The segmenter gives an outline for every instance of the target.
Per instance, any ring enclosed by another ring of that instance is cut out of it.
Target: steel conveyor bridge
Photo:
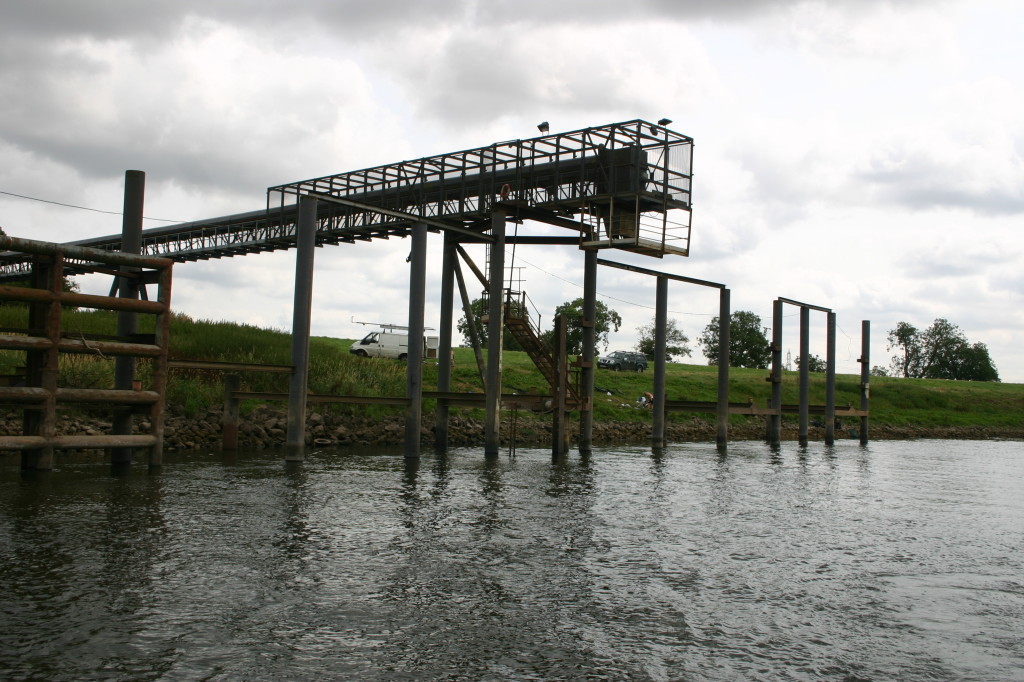
[[[500,142],[489,146],[268,187],[266,207],[250,212],[145,230],[142,234],[142,254],[184,262],[236,256],[295,247],[298,197],[308,195],[318,198],[316,242],[319,246],[407,236],[413,222],[425,222],[431,231],[452,230],[471,240],[487,241],[491,212],[501,209],[511,220],[541,222],[573,230],[581,248],[619,248],[657,257],[689,254],[691,173],[693,140],[657,124],[637,120],[526,139]],[[21,254],[0,253],[0,280],[26,276],[31,266]],[[121,250],[121,234],[76,241],[69,244],[113,251]],[[75,262],[68,262],[69,272],[75,272]]]

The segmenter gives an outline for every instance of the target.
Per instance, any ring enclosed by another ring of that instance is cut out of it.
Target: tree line
[[[998,373],[984,343],[970,343],[959,327],[940,317],[928,328],[921,330],[908,322],[901,322],[887,334],[887,350],[894,351],[889,369],[876,365],[871,370],[872,375],[983,381],[999,381]],[[731,367],[767,369],[771,361],[771,347],[768,335],[769,329],[753,311],[737,311],[730,314],[729,363]],[[562,315],[567,318],[566,340],[569,354],[580,355],[583,349],[583,298],[557,305],[553,316]],[[607,350],[610,333],[619,331],[622,323],[621,316],[601,301],[596,301],[595,333],[597,346]],[[666,321],[666,362],[693,355],[689,338],[673,318]],[[710,366],[719,363],[720,317],[714,316],[695,341]],[[638,336],[634,349],[653,361],[655,352],[656,320],[637,328]],[[470,308],[477,335],[482,345],[487,346],[487,326],[480,321],[487,312],[486,298],[472,301]],[[808,358],[809,371],[825,372],[826,361],[812,353]],[[466,344],[470,343],[470,323],[464,315],[456,325]],[[522,350],[516,339],[510,334],[504,334],[504,350]],[[553,330],[542,331],[542,340],[553,346]]]

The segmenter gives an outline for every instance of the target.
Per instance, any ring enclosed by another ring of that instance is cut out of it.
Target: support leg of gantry
[[[773,326],[771,356],[772,365],[770,378],[771,384],[771,408],[773,412],[769,417],[769,445],[778,446],[781,441],[782,380],[783,301],[777,298],[773,303]]]
[[[121,251],[136,254],[141,252],[145,182],[145,172],[129,169],[125,174],[125,185]],[[136,357],[120,356],[115,359],[115,369],[114,388],[121,390],[131,390],[136,374]],[[112,421],[112,433],[116,435],[131,435],[133,423],[132,410],[119,407],[114,413]],[[117,335],[123,339],[133,336],[137,331],[137,313],[121,310],[117,315]],[[118,277],[118,297],[136,299],[139,293],[139,287],[136,277]],[[131,464],[133,449],[129,447],[117,447],[111,449],[112,466],[116,469],[128,468]],[[133,271],[131,266],[121,266],[122,271]]]
[[[835,395],[836,381],[835,370],[836,322],[836,314],[832,312],[827,312],[826,363],[826,392],[825,415],[825,445],[833,445],[835,438]]]
[[[412,241],[410,264],[410,283],[407,368],[407,385],[406,396],[408,401],[405,425],[405,459],[418,459],[420,455],[420,436],[422,420],[422,401],[425,291],[426,271],[426,254],[427,228],[425,223],[418,222],[413,224],[411,231]]]
[[[492,211],[491,230],[493,241],[490,246],[490,264],[488,288],[489,296],[489,306],[487,362],[487,375],[485,389],[485,457],[495,457],[499,455],[500,443],[500,412],[502,369],[502,357],[504,314],[504,255],[506,214],[500,210]]]
[[[286,441],[286,461],[299,462],[304,460],[305,437],[305,416],[307,401],[309,366],[309,338],[311,326],[311,313],[316,227],[317,199],[309,196],[300,197],[297,227],[295,281],[292,330],[291,361],[293,368],[289,388]]]
[[[809,319],[810,309],[806,306],[800,306],[800,355],[799,378],[799,444],[805,447],[808,443],[809,411]]]
[[[860,409],[865,413],[869,411],[870,389],[870,321],[864,319],[862,326],[861,373]],[[860,443],[865,446],[868,442],[869,418],[866,413],[860,420]]]
[[[716,413],[716,444],[719,449],[726,448],[728,437],[729,397],[729,356],[731,311],[730,290],[723,287],[720,291],[720,336],[718,366],[718,379]]]
[[[584,272],[583,339],[581,377],[581,401],[579,451],[584,454],[589,454],[592,450],[594,393],[595,387],[596,328],[597,274],[597,249],[584,250]]]
[[[452,339],[455,270],[457,257],[454,236],[450,233],[445,231],[442,260],[442,264],[438,359],[438,380],[437,387],[439,392],[446,392],[450,390],[453,364]],[[444,400],[438,400],[435,411],[435,448],[441,452],[448,448],[448,425],[450,408]]]
[[[653,393],[653,414],[651,439],[652,447],[659,449],[664,447],[666,443],[666,375],[668,279],[662,275],[656,278],[656,300],[654,362]]]

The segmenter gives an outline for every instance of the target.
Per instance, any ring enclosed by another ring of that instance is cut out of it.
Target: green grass
[[[871,422],[876,425],[953,427],[963,426],[1024,428],[1024,385],[1015,384],[871,377]],[[172,317],[170,348],[171,358],[269,364],[290,364],[290,335],[281,331],[231,323],[195,320],[181,314]],[[315,337],[310,342],[310,391],[322,394],[382,396],[404,396],[406,377],[405,364],[396,360],[359,358],[347,353],[352,340]],[[638,395],[653,388],[653,371],[642,374],[596,370],[595,421],[646,421],[650,413],[632,408]],[[168,382],[168,402],[194,414],[223,402],[222,373],[208,370],[172,370]],[[665,370],[668,398],[703,401],[716,401],[717,367],[670,363]],[[113,360],[96,356],[65,354],[61,358],[59,384],[67,386],[105,388],[113,385]],[[506,352],[503,357],[503,391],[549,393],[548,385],[524,352]],[[730,370],[730,400],[737,403],[751,399],[763,407],[771,393],[767,370],[735,369]],[[64,327],[70,335],[113,335],[116,328],[116,315],[105,311],[64,311]],[[452,391],[484,392],[472,348],[455,348]],[[242,390],[265,392],[288,392],[288,375],[248,372],[242,374]],[[836,404],[860,406],[859,376],[837,375]],[[21,328],[27,326],[24,306],[1,305],[0,327]],[[23,351],[1,351],[0,374],[10,374],[25,363]],[[797,372],[783,373],[783,403],[797,403],[799,386]],[[825,403],[824,374],[811,374],[810,397],[812,405]],[[368,413],[394,412],[396,408],[336,405],[329,408],[334,411]],[[424,369],[424,387],[429,390],[437,387],[437,364],[427,363]],[[669,420],[691,419],[693,415],[671,412]],[[139,363],[142,381],[148,380],[146,363]],[[151,316],[140,316],[140,326],[153,323]]]

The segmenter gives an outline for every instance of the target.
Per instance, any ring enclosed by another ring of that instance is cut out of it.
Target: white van
[[[403,333],[397,333],[386,331],[370,332],[362,339],[353,343],[350,347],[349,352],[358,356],[365,357],[394,358],[405,361],[408,355],[408,335]],[[423,357],[436,359],[439,342],[437,336],[428,336],[424,338]]]

